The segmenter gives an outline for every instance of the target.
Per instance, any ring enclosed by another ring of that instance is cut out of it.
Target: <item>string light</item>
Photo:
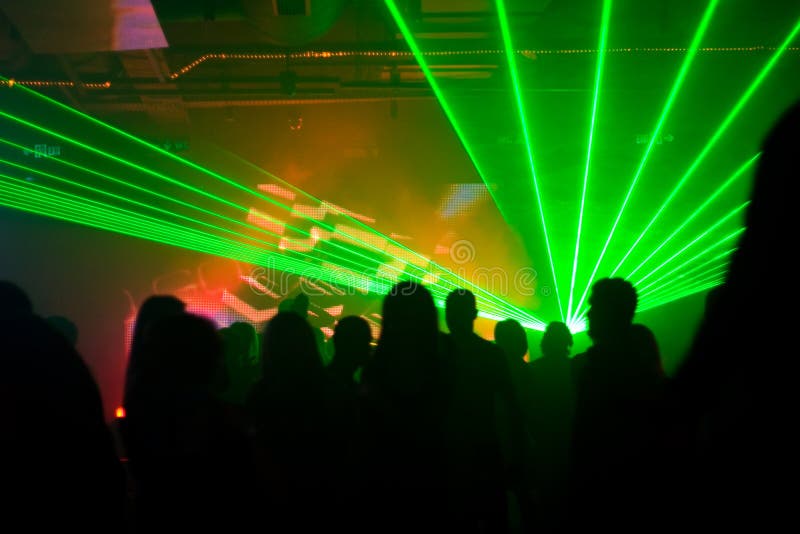
[[[413,59],[413,52],[393,50],[389,51],[358,51],[352,50],[332,51],[321,50],[287,53],[214,53],[204,54],[169,75],[172,80],[188,73],[201,64],[211,60],[235,60],[280,61],[304,59],[367,58],[402,58]],[[542,55],[587,55],[596,54],[602,50],[594,48],[575,48],[573,49],[516,49],[513,53],[532,59]],[[686,53],[687,47],[618,47],[602,49],[607,54],[646,53]],[[482,49],[472,50],[425,51],[421,54],[427,57],[446,57],[472,55],[487,56],[503,56],[506,51],[502,49]],[[715,53],[724,52],[756,52],[775,51],[778,47],[758,45],[746,47],[700,47],[699,52]],[[788,52],[800,52],[800,47],[793,47],[786,50]]]
[[[12,78],[7,80],[0,79],[0,87],[4,86],[10,88],[16,85],[31,87],[45,88],[52,87],[79,87],[87,89],[106,89],[111,87],[111,81],[97,82],[84,82],[76,83],[72,81],[64,80],[17,80]]]

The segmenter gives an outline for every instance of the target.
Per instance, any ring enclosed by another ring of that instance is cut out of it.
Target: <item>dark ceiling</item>
[[[0,8],[0,74],[20,81],[57,82],[51,92],[73,105],[89,111],[137,111],[163,122],[187,121],[186,108],[273,105],[301,100],[430,98],[431,93],[381,0],[5,0]],[[495,79],[505,80],[504,61],[493,0],[397,0],[415,34],[427,50],[470,52],[436,58],[437,75],[451,79],[484,80],[478,87],[492,87]],[[506,0],[517,48],[540,50],[592,49],[596,42],[599,13],[596,0]],[[611,46],[640,48],[686,46],[694,29],[697,0],[616,1]],[[732,30],[709,36],[710,47],[775,46],[782,37],[776,32],[796,10],[795,1],[740,1],[734,16],[747,21],[747,32],[738,31],[732,21],[720,21]],[[561,76],[553,81],[553,89],[579,82]]]

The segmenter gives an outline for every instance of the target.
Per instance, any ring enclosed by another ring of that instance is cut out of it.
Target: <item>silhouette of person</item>
[[[121,532],[124,526],[125,478],[109,429],[104,419],[100,392],[89,370],[73,346],[44,320],[30,313],[29,300],[17,298],[17,302],[4,301],[5,315],[0,321],[0,418],[3,436],[0,442],[0,470],[6,490],[3,499],[3,522],[7,529],[23,528],[27,531],[43,532],[61,530],[65,524],[79,525],[83,532]],[[7,312],[9,308],[16,308],[16,317]]]
[[[795,463],[797,444],[794,430],[796,374],[784,337],[775,333],[794,315],[774,315],[797,301],[793,281],[779,276],[794,263],[797,224],[794,189],[800,163],[797,141],[800,137],[800,101],[796,102],[777,120],[763,142],[745,219],[746,228],[735,252],[724,284],[710,295],[706,312],[688,355],[671,384],[669,400],[675,427],[679,429],[688,442],[671,489],[681,491],[686,505],[678,512],[678,520],[690,523],[694,528],[775,530],[793,519],[793,493],[785,491],[790,466]]]
[[[245,402],[250,389],[260,378],[260,369],[258,353],[258,337],[255,328],[249,323],[237,321],[220,331],[223,344],[225,377],[222,398],[236,406],[243,406]]]
[[[25,316],[33,315],[33,307],[30,299],[26,292],[14,283],[4,280],[0,280],[0,320],[14,317]]]
[[[379,530],[398,532],[413,529],[442,528],[445,512],[442,508],[442,499],[445,494],[442,464],[443,456],[441,433],[443,410],[442,363],[437,312],[430,294],[422,285],[407,281],[396,284],[384,298],[382,311],[383,323],[374,356],[364,374],[364,384],[367,396],[365,420],[369,439],[365,458],[368,489],[366,497],[367,525],[374,525]]]
[[[520,470],[510,489],[516,499],[516,508],[510,504],[510,509],[519,511],[519,527],[516,529],[516,516],[509,514],[509,529],[513,531],[529,532],[535,529],[536,509],[536,482],[534,469],[535,465],[533,454],[534,450],[530,432],[537,405],[530,366],[524,359],[528,352],[528,340],[524,329],[518,321],[510,319],[496,323],[494,331],[495,343],[503,350],[515,396],[518,402],[521,415],[521,421],[525,428],[513,430],[509,428],[512,423],[508,414],[499,405],[498,414],[501,429],[500,434],[503,454],[507,461],[511,454],[512,448],[511,440],[518,436],[525,438],[521,455],[521,465],[511,465],[506,463],[505,469],[509,471],[516,469]]]
[[[77,325],[67,317],[54,315],[55,316],[49,316],[45,319],[52,327],[63,335],[71,345],[76,346],[78,338],[78,332]]]
[[[495,342],[502,349],[508,358],[516,362],[523,361],[528,352],[528,342],[527,337],[523,328],[517,320],[510,319],[496,323],[494,332]]]
[[[136,497],[134,511],[135,530],[145,532],[243,525],[247,523],[248,503],[254,492],[249,444],[243,432],[229,420],[226,405],[218,399],[216,385],[223,359],[221,341],[212,322],[187,313],[159,318],[151,323],[138,349],[149,364],[138,377],[140,389],[130,398],[126,411],[129,462],[135,485]]]
[[[291,310],[299,315],[311,324],[309,316],[310,299],[305,293],[301,292],[291,301]],[[312,330],[320,355],[323,359],[323,364],[327,363],[327,356],[326,339],[324,333],[318,328],[312,326]]]
[[[268,322],[263,334],[262,349],[262,378],[251,390],[247,405],[254,428],[254,434],[263,498],[272,505],[268,520],[273,527],[291,527],[298,530],[318,527],[326,513],[322,506],[328,502],[327,490],[330,484],[327,459],[324,452],[329,440],[324,403],[324,370],[311,327],[305,318],[294,312],[280,312]],[[318,513],[309,513],[308,504],[313,503]]]
[[[446,322],[450,332],[448,339],[451,352],[447,361],[448,395],[448,408],[445,426],[448,446],[448,464],[450,468],[450,481],[454,496],[454,520],[461,522],[458,530],[503,532],[508,528],[505,469],[506,462],[502,453],[497,416],[498,406],[502,404],[509,414],[510,428],[520,427],[523,423],[520,419],[504,353],[497,346],[475,334],[473,330],[477,309],[474,296],[469,290],[456,289],[447,296],[445,312]],[[512,437],[510,446],[517,446]]]
[[[349,388],[355,387],[354,376],[358,369],[367,363],[370,359],[372,350],[371,346],[372,336],[368,321],[359,316],[348,316],[337,322],[332,339],[334,350],[334,354],[328,369],[328,374],[340,381],[343,386]]]
[[[537,531],[556,532],[564,529],[568,494],[569,457],[575,408],[575,391],[571,362],[569,356],[573,343],[572,334],[565,323],[556,321],[547,325],[540,344],[542,356],[530,363],[532,402],[535,407],[530,423],[535,447],[535,475],[537,491]]]
[[[331,431],[327,448],[331,466],[333,493],[329,498],[332,502],[330,523],[342,526],[352,524],[352,506],[354,502],[363,502],[365,493],[364,448],[365,437],[362,411],[364,399],[355,377],[358,370],[370,360],[372,334],[367,320],[357,316],[347,316],[337,322],[332,339],[334,350],[332,361],[326,368],[325,406]]]
[[[182,314],[185,310],[185,304],[174,296],[166,295],[154,295],[147,298],[142,304],[137,314],[131,344],[126,371],[123,405],[127,408],[130,396],[136,394],[137,382],[140,374],[148,372],[147,369],[150,364],[140,353],[140,348],[145,339],[149,327],[159,319]]]
[[[284,298],[278,305],[278,313],[285,312],[290,312],[294,310],[294,299],[290,298]]]
[[[633,324],[630,331],[631,341],[631,345],[636,354],[641,358],[641,369],[642,375],[640,378],[642,384],[650,384],[646,387],[656,388],[660,387],[665,378],[665,374],[658,344],[655,335],[650,328],[642,324]]]
[[[652,358],[643,358],[641,340],[634,335],[633,320],[638,300],[635,288],[622,278],[606,278],[598,281],[593,286],[589,304],[589,335],[594,343],[587,351],[574,359],[576,382],[576,405],[572,453],[571,521],[593,524],[611,524],[616,520],[621,528],[629,528],[642,518],[645,495],[635,489],[650,483],[654,465],[648,447],[655,415],[655,402],[659,394],[658,385],[652,381]]]

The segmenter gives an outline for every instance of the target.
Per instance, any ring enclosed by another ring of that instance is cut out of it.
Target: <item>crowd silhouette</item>
[[[599,279],[592,287],[588,320],[591,348],[572,357],[573,336],[563,322],[550,322],[535,354],[521,325],[512,319],[498,322],[492,343],[473,332],[478,310],[473,293],[460,288],[447,295],[443,334],[432,295],[421,283],[399,281],[383,299],[383,323],[376,341],[366,320],[353,316],[340,319],[329,342],[309,321],[307,294],[286,299],[260,335],[245,322],[218,330],[206,319],[187,313],[185,303],[169,295],[153,295],[140,306],[129,356],[124,395],[125,418],[112,427],[104,420],[99,388],[75,347],[78,328],[64,316],[39,317],[25,291],[10,282],[0,280],[0,410],[2,421],[3,522],[29,532],[73,527],[85,532],[140,532],[261,529],[271,531],[408,531],[507,532],[640,531],[782,525],[792,507],[781,481],[792,483],[785,466],[795,454],[789,420],[791,387],[785,347],[767,310],[780,310],[786,292],[767,285],[789,260],[787,242],[777,242],[795,227],[789,213],[789,182],[798,172],[796,140],[800,138],[800,104],[783,115],[764,143],[742,237],[725,284],[709,294],[705,314],[685,362],[672,378],[665,375],[654,333],[635,321],[638,294],[628,281],[618,278]]]

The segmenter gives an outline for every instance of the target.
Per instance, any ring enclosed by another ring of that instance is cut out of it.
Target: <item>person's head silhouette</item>
[[[293,299],[292,308],[293,311],[305,319],[308,318],[309,306],[309,298],[306,294],[301,292]]]
[[[464,289],[458,289],[453,291],[447,296],[446,305],[446,323],[451,334],[458,335],[468,334],[473,332],[473,323],[477,316],[477,311],[475,297],[473,293]]]
[[[152,364],[149,369],[153,374],[146,379],[148,385],[158,382],[182,391],[203,391],[208,392],[212,390],[223,363],[223,350],[221,338],[212,322],[205,318],[189,314],[178,314],[157,319],[149,328],[142,348],[147,354]]]
[[[494,332],[495,340],[496,344],[501,347],[507,356],[511,358],[522,359],[528,351],[528,346],[527,337],[523,328],[518,321],[511,319],[507,319],[496,324]]]
[[[241,321],[237,321],[230,324],[225,335],[226,343],[231,353],[235,354],[245,362],[250,360],[257,359],[258,335],[252,324]]]
[[[437,311],[431,294],[425,287],[418,283],[410,281],[403,281],[394,285],[383,301],[381,331],[372,363],[372,376],[376,383],[387,385],[392,383],[391,390],[417,390],[421,384],[431,383],[438,368],[438,348],[439,336]]]
[[[424,286],[415,282],[405,281],[395,284],[385,298],[383,304],[383,318],[380,338],[380,342],[404,343],[412,340],[405,337],[411,335],[416,332],[428,334],[432,331],[438,332],[438,318],[431,294]]]
[[[179,315],[184,313],[186,307],[185,303],[176,297],[169,295],[152,295],[143,302],[137,314],[134,328],[133,339],[134,346],[142,341],[142,337],[151,324],[164,318]]]
[[[294,299],[290,298],[286,298],[279,302],[278,307],[278,313],[287,312],[292,312],[294,304]]]
[[[548,324],[541,341],[541,348],[543,357],[548,358],[567,358],[572,347],[573,343],[573,338],[569,329],[565,323],[558,321]]]
[[[621,278],[606,278],[598,281],[594,284],[589,302],[590,306],[588,314],[589,326],[589,334],[595,345],[614,345],[624,341],[633,320],[638,301],[637,293],[631,283]]]
[[[124,402],[127,405],[137,386],[140,377],[153,363],[148,357],[147,352],[142,350],[147,336],[152,325],[165,318],[181,315],[185,312],[185,303],[172,295],[152,295],[145,300],[140,307],[136,317],[130,351],[126,372]]]
[[[271,319],[264,330],[262,348],[262,366],[264,377],[273,385],[285,390],[290,390],[294,385],[303,384],[316,379],[322,370],[322,362],[311,327],[307,321],[294,312],[281,312]]]
[[[357,367],[366,364],[370,356],[372,336],[369,325],[366,320],[358,316],[349,316],[338,321],[334,330],[333,338],[334,352],[333,361],[337,366],[341,366],[354,371]]]
[[[0,319],[4,319],[21,316],[29,316],[33,314],[33,307],[30,299],[26,293],[18,286],[10,281],[0,280]]]
[[[47,322],[67,339],[72,346],[77,345],[78,335],[78,329],[76,324],[66,317],[56,315],[54,316],[50,316],[46,318]]]

